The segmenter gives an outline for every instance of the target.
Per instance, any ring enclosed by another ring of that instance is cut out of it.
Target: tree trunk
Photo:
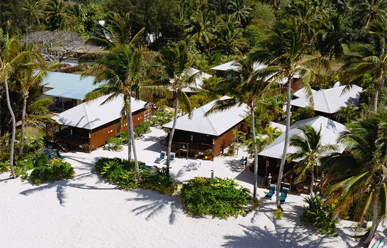
[[[251,110],[252,134],[253,138],[254,154],[254,185],[253,194],[253,198],[257,199],[257,193],[258,175],[258,155],[256,142],[255,123],[254,105],[252,103],[251,105]]]
[[[135,165],[136,175],[137,183],[140,183],[141,181],[140,173],[137,156],[135,145],[134,131],[133,124],[133,120],[131,108],[131,97],[129,94],[128,101],[128,112],[127,114],[128,118],[127,122],[129,127],[128,140],[130,139],[132,143],[131,146],[133,150],[133,153]],[[129,156],[130,156],[130,152],[128,152],[128,156]],[[128,159],[130,162],[130,158],[128,157]],[[128,149],[130,148],[129,146]]]
[[[166,171],[168,178],[170,174],[169,168],[170,166],[170,156],[172,144],[174,134],[176,126],[177,120],[178,108],[179,102],[178,98],[178,94],[176,94],[176,101],[175,108],[174,119],[171,131],[169,138],[167,150],[167,155],[166,153],[167,158]]]
[[[291,107],[291,103],[290,105],[291,99],[291,83],[293,78],[292,74],[288,76],[287,91],[287,97],[286,118],[286,125],[285,138],[283,152],[280,165],[278,177],[277,182],[276,198],[276,202],[277,208],[280,208],[279,193],[281,189],[281,184],[283,175],[284,167],[286,160],[287,153],[289,140],[290,123],[291,111],[290,113]]]
[[[383,83],[383,78],[381,77],[377,83],[375,85],[375,90],[374,105],[374,111],[376,114],[378,106],[378,102],[379,92],[380,92],[381,86]]]
[[[310,190],[310,194],[311,198],[313,196],[313,192],[315,191],[313,191],[314,185],[314,172],[315,174],[314,170],[315,166],[314,163],[311,168],[311,177]]]
[[[368,29],[371,19],[372,16],[370,15],[367,19],[367,20],[366,24],[365,29]]]
[[[24,148],[24,144],[25,128],[26,124],[25,120],[26,114],[27,101],[28,97],[28,93],[27,91],[24,95],[23,93],[23,101],[22,114],[22,118],[21,135],[21,141],[19,155],[22,156],[23,154]]]
[[[375,191],[375,193],[373,201],[373,215],[372,226],[367,238],[365,241],[366,244],[370,243],[376,231],[380,221],[378,216],[379,198],[379,188],[376,188]],[[376,186],[378,187],[380,185]]]
[[[4,80],[5,85],[5,89],[7,105],[12,119],[12,135],[11,140],[10,159],[10,164],[11,176],[14,178],[16,178],[13,165],[14,163],[14,147],[15,139],[16,123],[15,116],[10,102],[9,91],[7,81],[7,76],[5,76],[5,82]]]

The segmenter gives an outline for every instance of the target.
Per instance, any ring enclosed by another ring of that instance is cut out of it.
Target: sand
[[[354,247],[358,242],[352,236],[358,234],[353,231],[354,222],[340,221],[339,237],[335,237],[319,235],[299,224],[299,217],[303,204],[302,200],[305,195],[290,195],[284,205],[285,217],[281,220],[273,219],[274,200],[263,200],[261,207],[256,211],[249,213],[246,217],[230,218],[226,220],[215,218],[196,218],[187,216],[177,196],[171,197],[148,190],[123,191],[107,183],[94,172],[93,163],[101,157],[116,157],[127,158],[127,148],[120,152],[112,152],[99,149],[89,154],[80,152],[63,154],[76,170],[76,175],[74,179],[34,186],[28,181],[23,182],[19,179],[8,180],[9,173],[0,174],[0,247],[137,247],[141,248],[152,247],[242,247]],[[199,170],[187,171],[183,168],[188,162],[184,159],[178,159],[172,166],[171,172],[176,180],[184,182],[196,176],[210,176],[213,169],[215,176],[234,178],[242,185],[252,189],[253,172],[239,170],[239,159],[247,153],[242,150],[234,157],[219,157],[213,161],[202,161]],[[139,159],[151,165],[161,150],[166,149],[159,142],[165,134],[161,129],[152,128],[151,132],[136,142]],[[258,195],[263,198],[267,190],[259,188]]]

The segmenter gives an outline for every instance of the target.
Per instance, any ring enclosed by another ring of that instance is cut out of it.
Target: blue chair
[[[166,156],[166,152],[165,151],[161,151],[160,155],[161,156],[154,161],[154,162],[159,164],[160,163],[164,161]]]
[[[49,160],[53,160],[53,158],[49,150],[44,150],[44,152],[47,156],[49,159]]]
[[[270,191],[266,194],[265,198],[270,199],[271,199],[274,194],[275,194],[276,186],[275,184],[271,184],[269,190]]]
[[[287,197],[289,190],[289,188],[285,187],[283,187],[281,191],[280,199],[280,203],[284,203]]]
[[[175,161],[175,153],[173,152],[170,153],[169,162],[170,164]]]
[[[57,149],[53,149],[53,153],[55,157],[62,159],[66,158],[65,157],[60,155],[59,150]]]

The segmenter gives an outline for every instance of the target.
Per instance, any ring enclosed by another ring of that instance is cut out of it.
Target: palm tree
[[[363,23],[365,23],[366,30],[369,26],[372,20],[376,20],[382,22],[386,25],[387,6],[387,2],[384,0],[353,0],[352,2],[354,11],[353,15],[355,20],[356,19],[360,19]]]
[[[284,167],[287,155],[289,140],[290,120],[291,114],[290,110],[291,106],[291,86],[295,76],[298,76],[302,83],[303,83],[308,95],[312,96],[312,92],[309,83],[315,73],[311,68],[317,64],[324,67],[328,67],[326,59],[320,58],[316,58],[305,60],[303,57],[307,49],[312,43],[314,38],[307,40],[307,43],[303,43],[303,34],[299,32],[296,20],[294,18],[286,21],[279,21],[271,28],[271,32],[264,42],[265,49],[256,51],[251,55],[253,59],[262,63],[268,64],[268,66],[261,71],[272,72],[272,77],[274,81],[285,82],[287,89],[286,94],[286,126],[284,147],[280,165],[277,186],[280,190]],[[277,208],[280,208],[279,195],[279,190],[276,191],[276,198]],[[313,104],[313,99],[310,98],[311,104]]]
[[[45,12],[46,20],[49,24],[51,28],[51,30],[62,30],[65,28],[67,19],[69,16],[69,8],[63,0],[49,0],[46,5],[46,9]]]
[[[256,140],[256,132],[255,107],[261,102],[263,98],[269,94],[271,83],[265,80],[265,75],[258,74],[255,69],[254,62],[249,58],[243,58],[234,62],[234,65],[238,67],[238,69],[227,71],[227,79],[219,84],[228,91],[228,93],[233,97],[228,99],[222,99],[215,102],[215,104],[206,114],[216,111],[221,111],[236,105],[244,103],[249,107],[251,118],[251,126],[254,154],[254,186],[253,197],[257,198],[258,167],[258,152]]]
[[[16,67],[20,66],[21,63],[23,63],[26,56],[35,56],[33,57],[39,56],[33,52],[21,52],[19,48],[20,48],[20,44],[16,38],[9,39],[8,34],[5,38],[4,45],[1,52],[0,57],[0,80],[4,80],[5,91],[6,95],[7,106],[9,111],[11,115],[12,125],[12,132],[11,141],[10,148],[11,146],[10,153],[10,163],[11,175],[14,179],[16,177],[13,166],[14,162],[14,149],[16,126],[16,121],[14,112],[11,105],[9,94],[8,78],[14,71]]]
[[[46,2],[47,1],[41,0],[25,0],[23,5],[22,8],[22,9],[28,17],[29,15],[28,20],[30,22],[29,26],[34,21],[40,26],[42,20],[44,16],[44,10]]]
[[[54,69],[62,64],[51,64],[50,66],[46,66],[43,59],[39,53],[38,56],[32,59],[35,61],[24,61],[29,65],[25,67],[18,70],[16,75],[17,79],[17,87],[20,91],[23,99],[22,112],[21,138],[20,150],[19,153],[23,156],[24,141],[26,121],[27,107],[27,103],[29,96],[30,89],[32,88],[41,86],[43,80],[46,76],[48,71]]]
[[[127,45],[117,45],[108,53],[102,53],[97,56],[97,65],[91,68],[82,75],[87,76],[91,75],[95,76],[95,83],[103,81],[106,81],[106,84],[102,84],[98,88],[87,94],[86,99],[91,100],[104,95],[108,95],[107,99],[101,104],[103,104],[123,94],[123,107],[121,111],[122,119],[127,118],[129,139],[131,140],[131,146],[128,146],[128,160],[131,161],[131,148],[133,149],[133,153],[137,178],[137,182],[141,181],[135,143],[133,125],[133,120],[131,108],[131,99],[135,92],[138,95],[140,85],[143,79],[142,60],[142,52],[132,48]]]
[[[360,206],[361,208],[355,216],[355,220],[361,222],[372,206],[373,212],[372,226],[365,243],[370,242],[381,220],[386,217],[387,211],[386,205],[387,201],[387,187],[386,183],[387,175],[387,114],[379,114],[347,125],[348,131],[343,132],[338,140],[347,148],[345,153],[335,153],[323,159],[322,158],[323,166],[328,172],[328,183],[331,185],[325,193],[331,201],[338,201],[335,210],[336,213],[346,213],[355,200],[362,199]]]
[[[132,30],[132,21],[129,14],[122,16],[117,13],[111,12],[107,17],[106,22],[101,21],[98,25],[94,36],[90,37],[87,42],[103,48],[106,50],[109,50],[115,47],[115,46],[124,45],[134,46],[139,44],[143,37],[144,32],[145,28],[141,29],[137,34],[133,35]]]
[[[296,147],[297,151],[294,153],[288,155],[288,160],[291,161],[296,161],[296,162],[293,168],[294,172],[298,174],[295,180],[295,184],[304,181],[305,181],[307,172],[309,171],[311,176],[310,189],[310,193],[312,197],[313,190],[315,173],[315,169],[318,165],[318,161],[322,156],[327,154],[335,150],[337,146],[331,145],[321,145],[321,126],[319,131],[316,131],[311,125],[305,125],[299,128],[302,132],[302,135],[294,136],[290,138],[290,146]]]
[[[185,42],[182,41],[177,44],[176,43],[172,43],[160,50],[160,60],[163,67],[165,73],[172,81],[171,87],[174,95],[175,101],[175,107],[173,123],[169,138],[167,150],[167,168],[166,172],[169,177],[169,169],[170,163],[169,159],[172,145],[173,138],[176,126],[177,120],[177,116],[179,108],[179,103],[183,104],[186,111],[191,114],[192,110],[190,102],[188,97],[183,90],[184,88],[189,86],[195,75],[189,75],[188,70],[191,66],[193,61],[189,53]]]
[[[232,51],[237,52],[235,53],[241,52],[237,49],[239,48],[240,49],[243,44],[243,42],[241,38],[243,32],[242,28],[238,27],[238,24],[233,21],[231,17],[229,17],[226,21],[222,21],[222,22],[219,27],[219,29],[215,32],[217,37],[218,37],[217,42],[218,40],[218,47],[223,49],[225,52],[228,57]]]
[[[192,40],[198,44],[196,45],[202,45],[207,49],[207,53],[209,53],[211,48],[211,44],[210,43],[214,36],[214,25],[216,21],[216,16],[215,12],[207,9],[202,11],[198,9],[191,17],[188,22],[186,31],[187,35],[187,39]]]
[[[348,74],[348,81],[354,83],[362,79],[365,74],[369,74],[374,79],[375,83],[374,110],[374,112],[377,112],[380,91],[385,82],[385,79],[387,75],[387,29],[384,24],[376,22],[372,24],[368,32],[369,42],[366,44],[360,44],[352,49],[359,54],[346,56],[346,63],[343,68]]]
[[[232,0],[231,2],[230,0],[228,7],[234,20],[238,22],[245,27],[246,22],[247,23],[252,11],[252,9],[245,0]]]
[[[360,113],[360,108],[357,106],[353,104],[349,104],[349,105],[345,107],[341,107],[334,115],[334,118],[338,121],[342,123],[350,123],[350,122],[355,120],[359,117]]]

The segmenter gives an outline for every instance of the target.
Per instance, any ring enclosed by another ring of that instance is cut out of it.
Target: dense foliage
[[[169,177],[166,174],[164,169],[154,167],[150,168],[145,168],[145,164],[143,162],[139,162],[142,181],[139,183],[136,182],[136,175],[134,161],[128,162],[130,161],[117,158],[109,159],[111,158],[102,158],[95,163],[95,168],[96,172],[103,176],[111,183],[117,186],[122,189],[127,189],[131,190],[139,187],[141,188],[154,190],[160,193],[165,194],[173,194],[176,188]]]
[[[240,187],[234,180],[228,179],[214,178],[212,183],[210,178],[196,177],[185,184],[184,183],[180,194],[180,198],[182,202],[187,208],[188,215],[201,216],[210,215],[215,217],[224,218],[231,216],[246,215],[245,210],[250,198],[250,193],[248,189]]]
[[[336,226],[338,222],[338,219],[334,218],[333,214],[334,206],[331,204],[324,204],[323,200],[320,196],[316,196],[312,198],[308,197],[304,198],[304,200],[309,206],[305,207],[300,218],[302,224],[305,226],[312,225],[315,229],[323,234],[331,234],[337,236],[336,230]]]
[[[42,183],[47,182],[51,182],[68,179],[72,179],[74,177],[75,173],[74,169],[73,168],[70,163],[62,161],[61,159],[54,159],[52,162],[46,165],[42,165],[38,167],[35,167],[31,173],[30,177],[33,183],[37,185],[39,185]]]

